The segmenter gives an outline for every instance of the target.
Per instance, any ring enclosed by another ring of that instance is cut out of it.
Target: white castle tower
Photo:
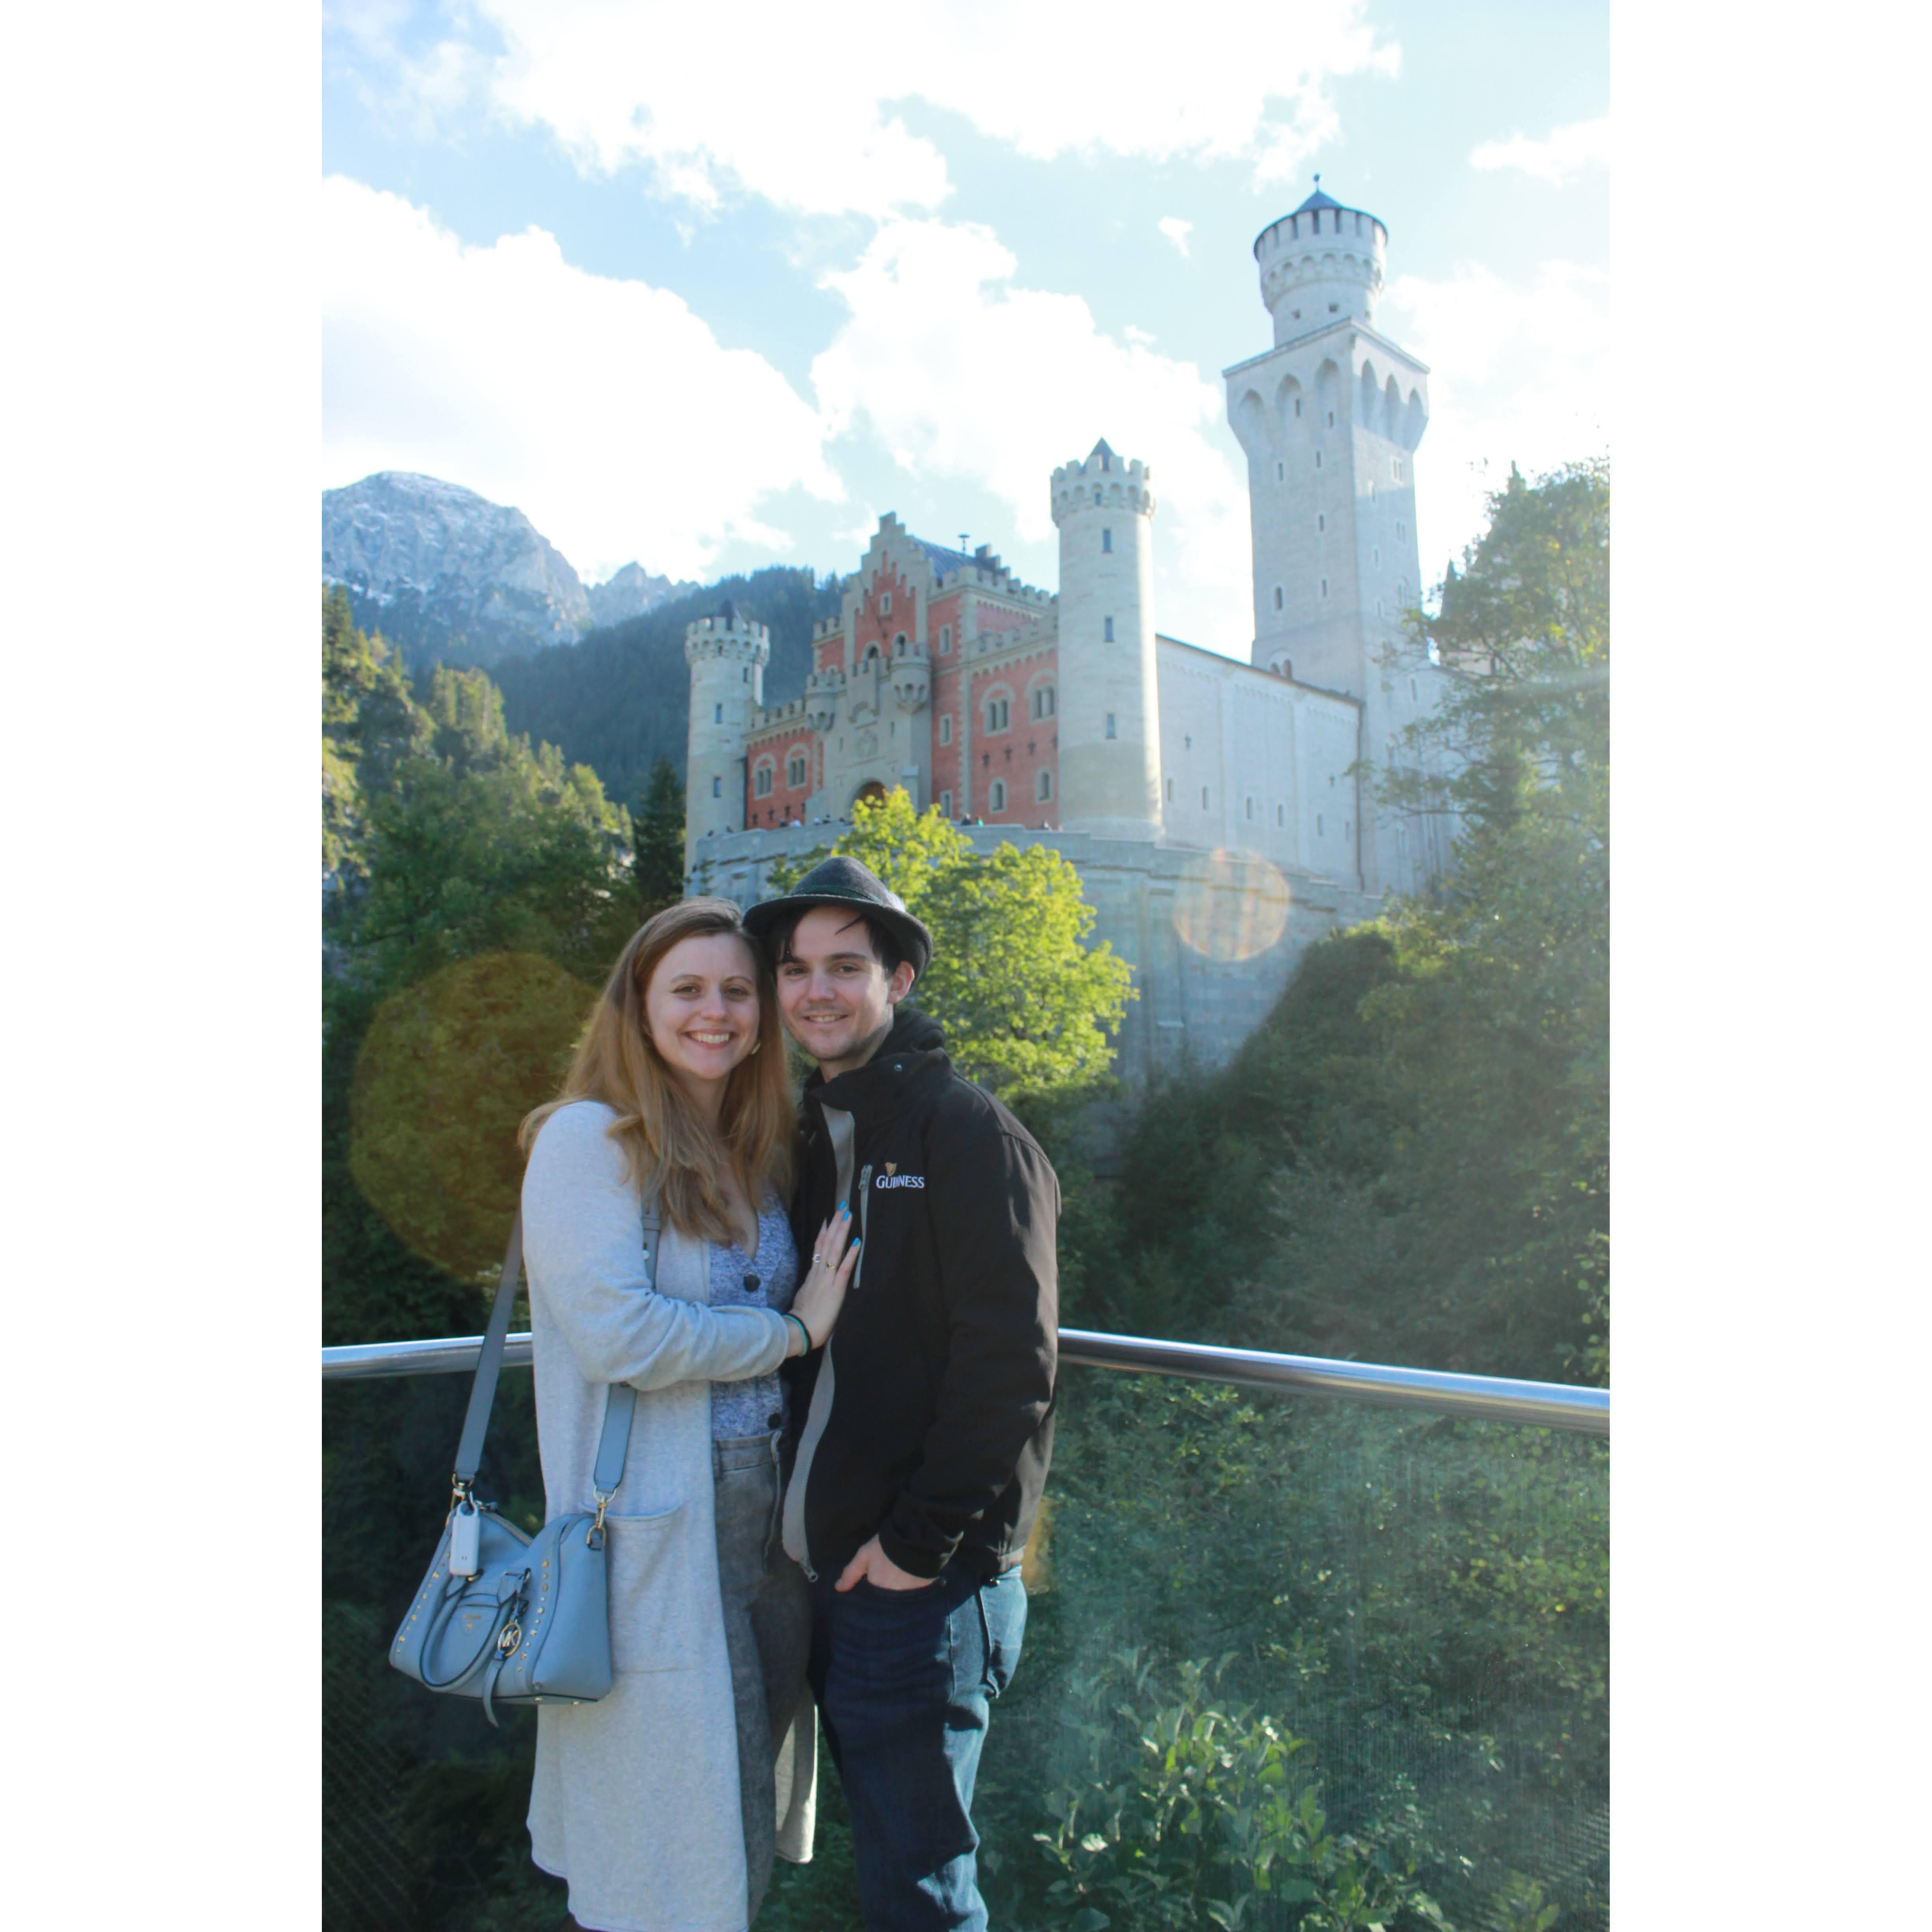
[[[771,654],[768,627],[741,616],[728,599],[716,614],[687,625],[684,652],[691,672],[686,788],[686,868],[689,869],[698,839],[742,829],[746,799],[746,744],[755,708],[762,706],[762,674]]]
[[[1378,766],[1397,755],[1398,733],[1435,700],[1438,674],[1408,640],[1402,620],[1421,592],[1412,455],[1428,422],[1427,368],[1370,326],[1383,278],[1387,230],[1372,214],[1343,206],[1318,189],[1298,208],[1266,228],[1253,244],[1263,299],[1274,318],[1274,348],[1225,371],[1231,424],[1248,458],[1254,580],[1254,664],[1362,700],[1361,753]],[[1388,814],[1367,812],[1360,868],[1366,890],[1408,882],[1408,835]]]
[[[1087,458],[1056,469],[1052,479],[1052,512],[1060,536],[1058,610],[1060,822],[1065,828],[1145,841],[1156,836],[1162,815],[1160,718],[1151,573],[1150,526],[1156,506],[1150,471],[1140,460],[1123,461],[1102,439]]]

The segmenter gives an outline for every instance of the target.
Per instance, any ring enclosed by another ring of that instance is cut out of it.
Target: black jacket
[[[827,1082],[814,1071],[800,1102],[804,1149],[791,1219],[802,1265],[840,1197],[839,1170],[863,1246],[841,1318],[826,1348],[790,1364],[796,1462],[784,1511],[784,1544],[814,1574],[836,1574],[876,1532],[885,1555],[908,1573],[935,1577],[955,1555],[988,1580],[1020,1561],[1050,1462],[1057,1350],[1057,1177],[1042,1149],[1004,1106],[953,1070],[938,1023],[903,1006],[887,1040],[868,1064]]]

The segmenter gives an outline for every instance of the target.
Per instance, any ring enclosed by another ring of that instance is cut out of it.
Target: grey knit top
[[[739,1246],[709,1243],[710,1306],[763,1306],[784,1312],[790,1304],[798,1279],[796,1247],[787,1216],[775,1195],[767,1194],[759,1214],[758,1254],[748,1257]],[[715,1441],[767,1433],[784,1424],[786,1411],[784,1384],[774,1372],[745,1380],[712,1382],[711,1390],[712,1434]]]

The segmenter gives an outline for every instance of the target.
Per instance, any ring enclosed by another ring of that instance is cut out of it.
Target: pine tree
[[[680,900],[683,896],[686,809],[685,787],[674,766],[662,755],[655,761],[638,806],[631,813],[634,854],[634,870],[640,922]]]

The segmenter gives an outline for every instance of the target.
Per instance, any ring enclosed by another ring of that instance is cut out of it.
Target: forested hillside
[[[730,598],[743,614],[770,627],[772,655],[764,680],[767,704],[800,697],[811,666],[811,636],[818,619],[837,614],[840,598],[836,576],[818,580],[810,569],[774,566],[746,575],[733,575],[622,623],[527,657],[503,660],[494,667],[510,730],[557,746],[566,760],[591,766],[613,799],[635,800],[656,759],[665,757],[680,773],[686,765],[689,680],[682,650],[686,626]]]

